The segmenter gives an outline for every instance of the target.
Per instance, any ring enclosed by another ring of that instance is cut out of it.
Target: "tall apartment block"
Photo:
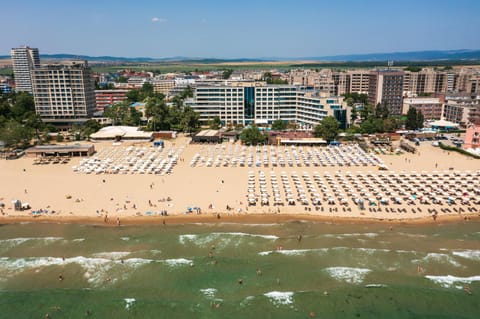
[[[369,77],[369,85],[368,102],[372,105],[376,105],[379,103],[386,105],[391,115],[402,115],[403,81],[403,72],[399,71],[383,70],[378,70],[376,71],[371,71]]]
[[[37,48],[31,48],[27,46],[17,48],[13,48],[11,51],[11,56],[15,80],[16,88],[16,92],[26,92],[33,93],[32,88],[32,74],[34,69],[40,66],[39,52]]]
[[[92,116],[95,111],[95,101],[94,84],[92,74],[87,62],[74,62],[68,65],[45,65],[35,69],[33,77],[33,88],[36,113],[40,115],[43,121],[47,122],[68,123],[72,123],[79,122]]]

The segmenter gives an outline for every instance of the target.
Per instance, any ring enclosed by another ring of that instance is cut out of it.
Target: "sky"
[[[352,54],[433,50],[480,49],[480,0],[243,0],[48,0],[16,0],[4,3],[0,10],[2,33],[0,37],[0,55],[9,55],[11,48],[23,45],[39,48],[41,54],[65,53],[95,56],[148,57],[158,58],[178,56],[212,58],[294,58]]]

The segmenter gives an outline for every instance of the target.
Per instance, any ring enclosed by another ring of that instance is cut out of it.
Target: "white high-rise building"
[[[33,70],[40,66],[39,52],[37,48],[32,48],[25,46],[26,47],[14,48],[11,51],[11,55],[14,74],[16,87],[16,91],[20,92],[24,91],[32,94],[33,85],[32,84]]]

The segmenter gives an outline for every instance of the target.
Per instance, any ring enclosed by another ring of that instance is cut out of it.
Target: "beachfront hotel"
[[[39,52],[37,48],[31,48],[27,46],[23,46],[25,47],[13,48],[11,51],[11,56],[16,87],[15,90],[18,92],[28,92],[31,94],[33,93],[32,76],[34,69],[40,66]]]
[[[370,71],[369,83],[368,102],[372,105],[376,105],[380,103],[386,105],[391,115],[402,115],[403,99],[403,80],[404,74],[402,71],[382,70]]]
[[[73,123],[85,121],[92,116],[95,111],[95,95],[92,74],[87,62],[73,62],[68,65],[43,65],[35,69],[33,75],[33,88],[36,113],[41,116],[43,122],[64,123]]]
[[[249,82],[244,85],[232,84],[205,86],[196,86],[191,106],[200,116],[200,121],[206,123],[217,115],[224,125],[272,124],[277,119],[296,123],[305,128],[311,128],[319,123],[327,116],[332,115],[339,121],[342,128],[346,128],[348,124],[348,111],[342,97],[332,96],[328,94],[322,94],[318,92],[301,86],[289,85],[269,85],[259,82]]]

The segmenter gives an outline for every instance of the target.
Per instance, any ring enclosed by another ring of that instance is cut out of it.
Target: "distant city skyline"
[[[240,2],[218,1],[197,1],[189,0],[165,2],[143,0],[123,2],[110,0],[96,1],[27,0],[20,2],[11,2],[1,8],[0,19],[9,31],[3,33],[0,45],[0,55],[9,55],[11,48],[23,45],[38,48],[41,54],[70,53],[94,56],[150,57],[155,58],[179,56],[213,58],[292,58],[336,55],[435,50],[479,49],[480,37],[480,19],[476,18],[480,10],[480,2],[475,0],[401,1],[366,0],[362,1],[349,0],[327,1],[322,0],[274,1],[245,0]]]

